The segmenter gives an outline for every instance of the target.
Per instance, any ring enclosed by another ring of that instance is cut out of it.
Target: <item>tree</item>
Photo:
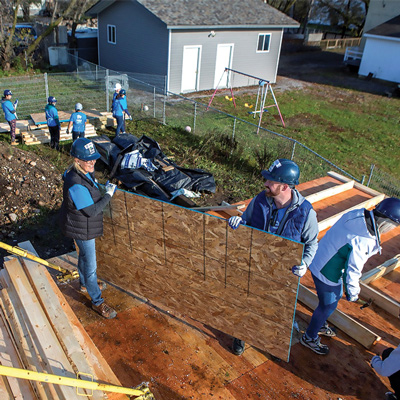
[[[331,26],[340,26],[343,38],[349,30],[355,30],[357,35],[360,36],[365,23],[365,20],[369,5],[369,0],[337,0],[333,1],[325,0],[318,0],[318,6],[321,12],[326,14]]]

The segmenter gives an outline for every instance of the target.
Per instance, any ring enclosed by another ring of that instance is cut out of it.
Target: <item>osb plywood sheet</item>
[[[118,190],[104,213],[104,234],[96,243],[99,276],[127,290],[163,304],[170,309],[189,316],[233,336],[237,337],[283,360],[288,360],[290,348],[293,320],[297,298],[298,278],[291,273],[291,267],[300,263],[303,250],[302,244],[244,226],[235,231],[229,228],[226,220],[127,192]]]

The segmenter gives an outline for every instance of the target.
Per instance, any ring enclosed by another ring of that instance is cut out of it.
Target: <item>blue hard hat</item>
[[[121,89],[119,92],[120,95],[126,95],[126,90],[125,89]]]
[[[56,103],[57,101],[55,97],[53,96],[49,96],[48,98],[48,102],[49,104],[53,103]]]
[[[101,157],[92,141],[86,138],[79,138],[73,142],[70,153],[74,157],[84,161],[96,160]]]
[[[298,165],[294,162],[290,160],[286,159],[276,159],[272,164],[268,170],[263,170],[262,175],[264,179],[276,182],[283,183],[293,186],[299,184],[299,180],[300,172]]]
[[[7,89],[5,90],[4,91],[4,96],[11,95],[12,95],[12,94],[11,90]]]
[[[375,207],[375,211],[377,211],[379,217],[379,213],[380,214],[385,217],[390,219],[394,222],[398,224],[400,223],[400,200],[396,198],[392,197],[391,198],[387,198],[382,201]]]

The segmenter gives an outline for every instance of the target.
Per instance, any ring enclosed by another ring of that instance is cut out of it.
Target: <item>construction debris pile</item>
[[[183,189],[196,193],[204,191],[214,193],[216,189],[215,181],[212,174],[200,169],[190,169],[181,167],[170,160],[164,155],[158,143],[154,140],[144,135],[140,139],[130,133],[116,136],[112,141],[106,136],[92,138],[100,155],[102,160],[110,170],[110,178],[116,178],[128,189],[160,200],[169,201]]]

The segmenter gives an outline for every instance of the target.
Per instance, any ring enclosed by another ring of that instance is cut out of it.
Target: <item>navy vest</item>
[[[285,216],[283,220],[283,226],[279,226],[276,234],[294,240],[301,242],[301,235],[306,221],[312,206],[306,199],[301,204],[296,207]],[[268,231],[268,227],[270,216],[271,207],[268,203],[264,191],[256,195],[253,212],[251,219],[251,226],[263,230]]]
[[[74,184],[79,184],[87,188],[89,191],[94,203],[97,203],[102,197],[100,191],[96,186],[93,181],[73,168],[71,168],[63,177],[64,181],[63,194],[63,202],[61,208],[61,228],[64,235],[70,238],[80,240],[90,240],[103,235],[103,212],[91,217],[87,217],[81,210],[77,210],[69,194],[69,190]]]

